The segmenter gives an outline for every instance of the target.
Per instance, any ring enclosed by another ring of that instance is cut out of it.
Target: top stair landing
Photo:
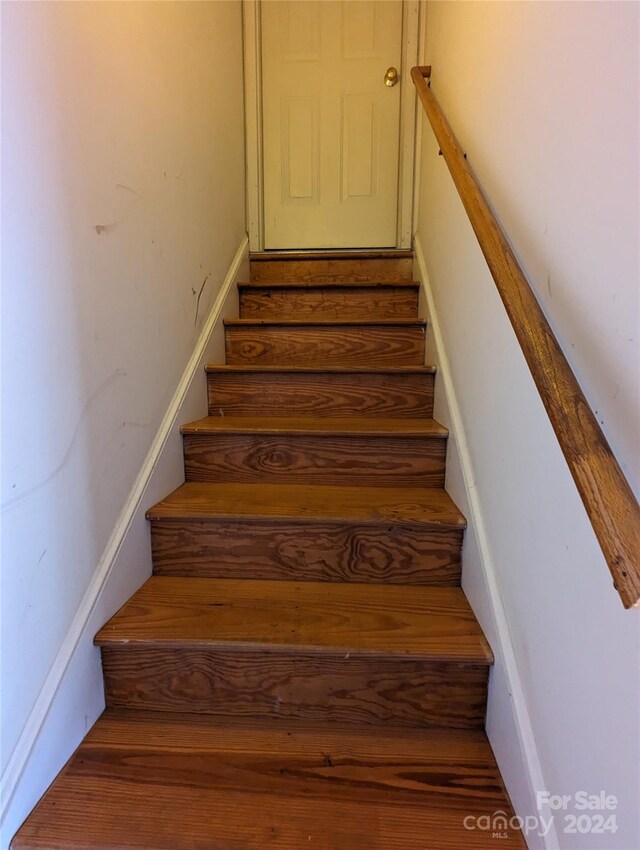
[[[273,283],[313,281],[317,283],[366,282],[376,283],[391,282],[413,282],[413,266],[412,251],[379,250],[375,251],[339,252],[324,251],[318,252],[268,252],[251,254],[251,282]]]

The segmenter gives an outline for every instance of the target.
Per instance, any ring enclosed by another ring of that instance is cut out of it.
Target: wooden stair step
[[[381,281],[413,281],[413,261],[410,253],[379,253],[375,257],[371,251],[348,255],[337,253],[298,254],[284,252],[277,255],[250,255],[250,281],[261,282],[299,281],[310,280],[322,282]]]
[[[488,664],[493,657],[461,588],[408,588],[398,586],[284,582],[152,576],[99,632],[95,641],[98,646],[149,644],[168,647],[187,644],[203,646],[261,648],[265,653],[287,651],[364,656],[412,658],[416,660],[461,661]]]
[[[339,366],[325,367],[311,366],[211,365],[206,367],[207,375],[209,414],[217,416],[279,415],[285,410],[292,416],[334,417],[375,416],[389,417],[428,418],[432,416],[435,366],[376,367],[359,367]]]
[[[269,482],[396,486],[442,487],[444,483],[447,430],[432,420],[343,419],[209,417],[183,426],[186,481]]]
[[[324,260],[328,259],[349,260],[396,259],[413,259],[413,250],[409,248],[341,248],[327,249],[282,249],[250,252],[249,257],[251,263],[293,260]]]
[[[205,369],[206,373],[234,374],[248,374],[255,373],[272,375],[280,373],[292,375],[299,374],[303,375],[324,374],[352,376],[373,375],[390,375],[395,379],[404,375],[435,375],[438,367],[431,365],[407,365],[395,366],[391,365],[373,366],[365,366],[337,365],[333,366],[311,365],[263,365],[247,366],[240,364],[206,364]]]
[[[499,809],[510,819],[513,813],[488,741],[482,730],[401,730],[385,727],[384,735],[350,725],[315,726],[304,723],[233,721],[194,715],[106,710],[12,841],[12,850],[191,850],[204,847],[219,850],[299,850],[303,847],[380,850],[416,850],[416,838],[431,850],[484,850],[496,846],[491,831],[464,829],[464,816],[489,818]],[[525,848],[520,832],[512,830],[498,843],[508,850]]]
[[[191,518],[202,519],[216,516],[232,519],[256,518],[305,523],[330,520],[342,524],[362,523],[366,524],[395,523],[409,527],[463,530],[467,526],[464,518],[445,490],[433,488],[391,488],[305,485],[301,484],[291,485],[186,483],[147,511],[147,518],[152,521],[162,520],[173,521]]]
[[[370,320],[390,318],[414,318],[418,316],[419,284],[411,282],[354,282],[346,284],[322,283],[316,281],[296,282],[287,281],[278,283],[238,283],[240,302],[240,317],[247,319],[267,319],[271,318],[288,319],[341,319],[366,317]]]
[[[426,322],[420,319],[362,320],[329,320],[325,321],[225,319],[225,339],[226,359],[228,364],[301,365],[366,365],[391,363],[395,365],[420,365],[424,364]]]
[[[408,318],[400,319],[392,318],[375,320],[365,319],[329,319],[325,320],[319,319],[271,319],[267,320],[253,319],[237,319],[223,319],[225,327],[251,327],[255,326],[266,327],[280,326],[289,327],[310,327],[314,328],[357,327],[368,329],[372,327],[419,327],[424,329],[427,323],[425,319],[419,318]]]
[[[330,292],[336,292],[342,290],[351,291],[358,291],[374,289],[384,289],[388,290],[403,289],[409,289],[415,291],[419,291],[421,284],[417,281],[393,281],[385,280],[377,281],[373,280],[369,281],[328,282],[310,279],[298,281],[286,280],[275,282],[266,282],[256,281],[238,282],[237,286],[240,290],[257,291],[280,289],[294,290],[299,289],[311,290],[315,289]]]
[[[154,573],[164,575],[344,582],[448,586],[459,585],[464,518],[444,491],[434,489],[333,487],[317,485],[187,483],[149,511]]]
[[[406,437],[428,437],[434,439],[446,439],[449,430],[433,419],[357,418],[342,418],[282,417],[209,416],[184,425],[180,429],[183,435],[208,433],[225,434],[270,434],[334,436]]]
[[[162,577],[152,577],[97,634],[95,642],[102,650],[107,706],[256,717],[269,716],[366,723],[393,722],[399,725],[474,728],[483,724],[491,652],[461,589],[436,587],[410,588],[369,585]]]

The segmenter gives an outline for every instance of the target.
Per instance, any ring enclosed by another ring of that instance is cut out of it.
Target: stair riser
[[[285,410],[288,416],[337,417],[349,417],[353,416],[374,417],[431,418],[433,414],[434,374],[358,374],[354,376],[325,373],[316,374],[280,373],[216,373],[208,373],[209,415],[244,416],[280,416]]]
[[[382,365],[406,366],[424,364],[425,331],[423,326],[318,326],[226,327],[226,357],[228,365],[335,365],[373,366]]]
[[[301,282],[305,281],[326,282],[356,282],[360,281],[371,282],[402,281],[411,282],[413,278],[413,259],[378,258],[380,259],[354,259],[274,260],[251,262],[250,277],[252,282]]]
[[[275,652],[199,647],[140,647],[125,644],[102,649],[107,707],[199,713],[238,718],[280,718],[287,721],[303,720],[352,722],[362,724],[391,724],[412,727],[438,726],[464,729],[481,728],[484,722],[488,669],[485,665],[442,662],[392,660],[349,653],[342,655],[303,653],[285,649]]]
[[[329,285],[321,290],[316,288],[300,289],[274,287],[260,290],[240,290],[240,317],[250,319],[349,319],[359,319],[366,318],[370,320],[400,318],[414,318],[418,316],[418,291],[413,288],[382,288],[378,287],[338,288]]]
[[[187,481],[291,483],[362,486],[407,486],[444,487],[446,440],[441,438],[382,438],[347,436],[283,435],[227,435],[189,434],[184,436],[185,474]]]
[[[151,527],[154,573],[162,575],[232,578],[373,583],[431,586],[459,586],[462,531],[433,531],[429,529],[394,526],[388,523],[373,525],[271,522],[255,520],[243,521],[226,520],[210,521],[185,520],[180,522],[153,521]]]

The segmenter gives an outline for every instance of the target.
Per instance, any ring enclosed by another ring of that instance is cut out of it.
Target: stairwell
[[[297,850],[307,847],[329,850],[405,850],[495,846],[496,836],[477,818],[513,814],[483,728],[492,653],[460,587],[461,551],[465,520],[444,489],[447,431],[432,418],[435,369],[424,365],[426,324],[420,317],[410,255],[379,252],[375,255],[261,255],[251,262],[251,282],[240,284],[240,318],[226,322],[226,364],[207,367],[209,417],[184,426],[185,484],[148,511],[155,574],[96,635],[102,653],[107,709],[12,841],[13,850],[205,850]],[[525,847],[519,831],[501,829],[501,848]]]

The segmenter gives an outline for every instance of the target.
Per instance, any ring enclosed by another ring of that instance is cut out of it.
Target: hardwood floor
[[[38,817],[27,822],[14,842],[14,850],[108,850],[132,847],[159,850],[244,850],[320,848],[324,850],[410,850],[425,847],[441,850],[475,850],[496,846],[489,831],[464,829],[464,817],[477,818],[505,809],[505,796],[497,766],[483,733],[478,730],[399,730],[384,726],[384,735],[369,728],[296,722],[226,720],[174,713],[110,710],[100,719],[39,805]],[[499,841],[501,848],[523,848],[519,833],[512,831]]]
[[[477,850],[496,846],[491,831],[477,828],[477,817],[513,813],[483,728],[492,652],[460,586],[464,517],[444,489],[448,431],[433,419],[434,368],[424,365],[426,324],[418,318],[417,286],[411,281],[411,258],[406,251],[331,255],[284,253],[254,257],[250,282],[239,285],[241,318],[225,322],[227,364],[207,366],[208,417],[183,426],[185,483],[148,510],[154,574],[95,636],[102,655],[107,709],[12,841],[13,850],[334,850]],[[501,848],[524,848],[522,834],[513,830],[499,840]]]

